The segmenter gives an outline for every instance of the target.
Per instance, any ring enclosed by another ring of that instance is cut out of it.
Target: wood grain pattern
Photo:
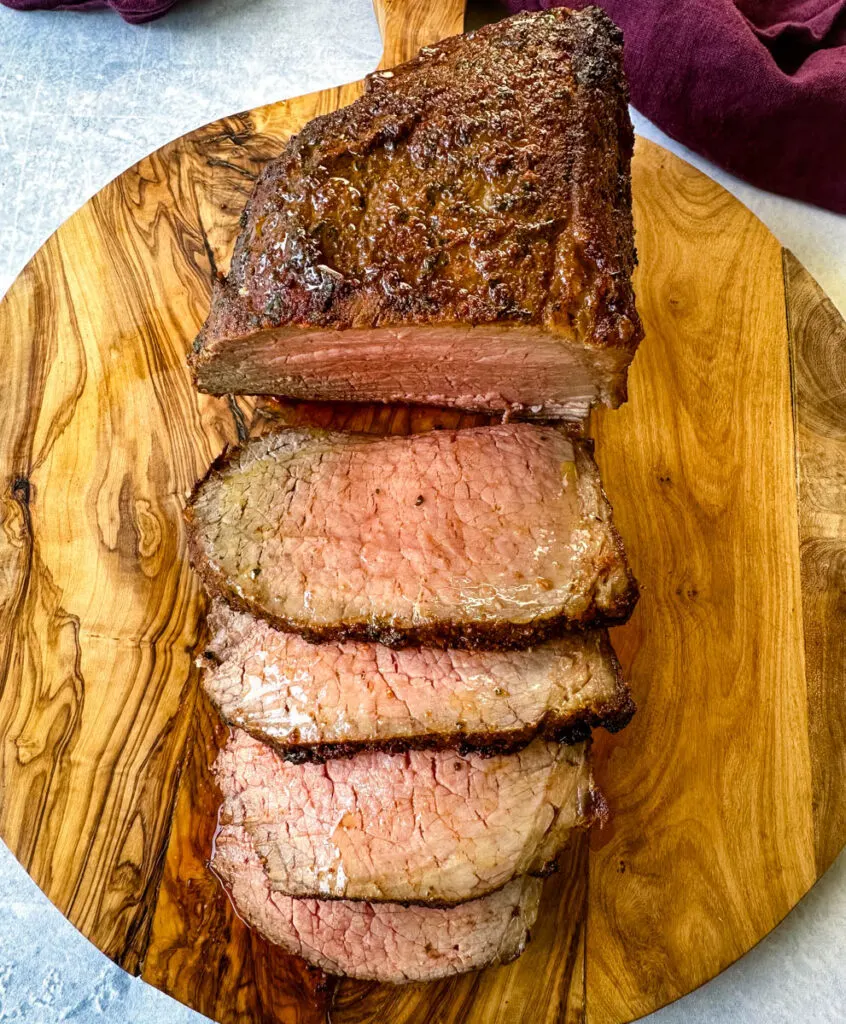
[[[344,982],[323,993],[319,977],[246,931],[208,871],[216,797],[207,772],[221,733],[199,692],[193,658],[203,619],[203,600],[186,562],[181,511],[189,489],[224,443],[280,420],[395,433],[483,421],[429,410],[218,400],[194,393],[183,357],[206,310],[212,275],[226,268],[241,209],[263,164],[307,119],[356,98],[360,82],[226,118],[165,146],[109,185],[49,239],[0,304],[0,329],[8,366],[0,416],[0,834],[55,904],[108,956],[224,1024],[354,1022],[494,1024],[628,1021],[688,991],[742,954],[788,911],[846,842],[846,652],[844,638],[846,525],[844,325],[806,273],[744,208],[704,176],[654,145],[638,143],[633,186],[641,264],[635,283],[648,334],[633,369],[630,404],[595,419],[599,461],[644,592],[637,614],[614,638],[634,685],[641,711],[627,731],[598,743],[599,773],[617,816],[608,831],[576,846],[547,885],[545,909],[526,955],[513,965],[434,985],[394,989]],[[379,0],[388,64],[461,25],[460,1]]]
[[[380,68],[389,68],[410,58],[423,46],[463,31],[465,8],[465,0],[441,0],[437,3],[413,2],[406,0],[379,0],[374,5],[384,47]]]
[[[197,423],[197,403],[166,386],[170,374],[184,374],[182,344],[171,333],[161,345],[112,283],[90,293],[75,255],[83,250],[94,263],[111,264],[114,243],[96,201],[49,242],[2,303],[2,329],[8,360],[24,372],[2,402],[3,564],[17,563],[19,572],[4,576],[3,688],[0,706],[3,740],[0,833],[39,885],[89,938],[128,969],[138,969],[154,899],[187,723],[181,707],[196,685],[188,652],[195,640],[197,589],[182,555],[181,509],[185,487],[213,446]],[[187,420],[185,432],[171,429],[180,416]],[[156,369],[154,383],[132,386],[148,377]]]
[[[325,1020],[326,996],[323,975],[260,938],[239,919],[219,883],[208,868],[221,797],[211,775],[211,766],[228,732],[203,695],[199,694],[193,716],[187,756],[143,974],[145,980],[213,1019],[242,1024],[321,1024]]]
[[[727,966],[784,916],[816,878],[800,585],[790,380],[780,245],[750,213],[702,174],[653,148],[641,146],[635,172],[637,240],[643,269],[636,286],[647,337],[633,365],[628,405],[595,418],[598,460],[644,596],[630,623],[614,633],[614,643],[632,678],[639,712],[629,729],[605,746],[601,781],[616,815],[615,834],[596,850],[591,862],[587,960],[589,1018],[596,1022],[630,1020],[681,995]]]
[[[785,250],[784,272],[793,375],[799,514],[800,561],[804,607],[805,648],[817,873],[822,875],[840,851],[846,836],[846,605],[846,323],[802,265]]]

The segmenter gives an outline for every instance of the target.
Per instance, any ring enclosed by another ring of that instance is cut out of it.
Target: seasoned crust
[[[561,719],[550,713],[536,727],[493,733],[462,733],[407,736],[372,741],[307,744],[284,743],[255,725],[247,726],[228,717],[211,698],[223,721],[232,728],[242,728],[272,748],[286,760],[295,763],[320,763],[327,760],[353,756],[367,750],[389,753],[401,753],[414,749],[455,749],[462,755],[476,753],[486,757],[515,752],[525,747],[539,735],[566,744],[574,744],[585,741],[591,734],[591,728],[601,727],[614,734],[628,725],[637,708],[629,691],[619,693],[618,702],[600,712],[580,711]]]
[[[249,601],[233,586],[222,569],[207,558],[201,544],[195,513],[195,504],[205,482],[226,470],[242,451],[239,447],[225,448],[214,461],[189,498],[184,514],[187,525],[189,558],[211,597],[219,597],[239,611],[258,615],[283,632],[295,632],[311,643],[353,640],[380,643],[389,647],[421,646],[450,647],[471,650],[498,650],[521,649],[558,637],[570,631],[619,624],[628,619],[638,599],[638,587],[627,561],[621,539],[614,526],[609,505],[591,454],[591,441],[573,440],[579,489],[587,516],[603,524],[613,545],[597,565],[597,575],[610,584],[602,606],[598,602],[603,587],[595,588],[579,619],[574,619],[565,612],[554,609],[538,614],[532,621],[524,623],[502,621],[425,622],[400,628],[393,622],[371,617],[365,620],[348,619],[343,622],[318,627],[276,614]],[[622,571],[625,576],[625,588],[614,590],[614,577]],[[334,432],[311,429],[307,432],[316,437]]]
[[[619,351],[632,355],[642,335],[629,278],[636,262],[630,206],[630,162],[633,140],[622,68],[620,32],[601,10],[591,9],[520,15],[426,48],[409,63],[369,77],[365,95],[350,106],[311,121],[263,171],[245,212],[228,279],[216,284],[210,316],[197,339],[191,361],[202,388],[202,368],[225,340],[283,327],[317,329],[377,328],[407,324],[536,325],[592,351],[601,377],[615,367],[603,400],[614,406],[625,398],[625,372],[619,372]]]
[[[603,728],[612,734],[628,726],[637,708],[618,660],[607,638],[602,643],[603,652],[613,666],[616,679],[615,691],[609,700],[562,714],[551,710],[532,726],[504,731],[436,733],[409,735],[392,738],[353,742],[309,743],[284,741],[263,729],[252,720],[235,720],[223,710],[213,694],[207,691],[209,698],[223,721],[232,728],[242,729],[269,746],[286,760],[295,763],[319,763],[327,760],[353,756],[366,750],[376,750],[388,753],[401,753],[414,749],[455,749],[462,755],[476,753],[489,757],[519,751],[539,735],[566,744],[575,744],[589,740],[593,728]],[[214,654],[206,651],[205,656],[210,661],[216,661]]]

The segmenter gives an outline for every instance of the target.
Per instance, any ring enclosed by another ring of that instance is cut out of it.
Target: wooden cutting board
[[[196,394],[184,356],[205,313],[212,274],[226,265],[239,214],[259,168],[306,119],[352,100],[361,88],[353,84],[217,121],[164,147],[108,185],[46,242],[0,305],[5,381],[0,402],[0,787],[0,835],[56,906],[115,962],[223,1024],[353,1022],[509,1024],[513,1022],[619,1024],[656,1009],[714,976],[773,928],[826,869],[846,840],[846,326],[805,270],[742,205],[702,174],[656,146],[640,140],[633,171],[640,264],[636,286],[647,335],[633,366],[629,404],[595,418],[599,463],[644,594],[631,622],[613,635],[641,708],[629,730],[598,742],[598,772],[616,816],[610,829],[574,846],[547,887],[545,907],[526,955],[513,965],[442,983],[398,989],[325,979],[258,939],[237,919],[207,868],[217,801],[207,773],[222,731],[200,695],[192,655],[200,639],[203,604],[187,562],[181,512],[187,493],[223,445],[248,429],[254,409]],[[377,0],[388,66],[462,26],[462,1]],[[278,416],[367,429],[423,429],[440,417],[427,411],[280,406]]]

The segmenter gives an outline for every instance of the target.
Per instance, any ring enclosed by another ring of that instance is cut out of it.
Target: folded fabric
[[[176,0],[81,0],[77,3],[72,0],[0,0],[5,6],[19,10],[66,10],[78,11],[109,7],[117,11],[125,21],[134,24],[139,24],[153,20],[165,14],[174,4]]]
[[[846,0],[592,0],[617,22],[625,36],[625,62],[634,106],[669,135],[738,176],[762,188],[846,213]],[[555,6],[588,7],[585,0],[503,0],[509,11],[540,10]]]

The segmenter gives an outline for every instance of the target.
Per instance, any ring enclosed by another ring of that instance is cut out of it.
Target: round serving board
[[[631,678],[640,713],[618,737],[598,736],[598,773],[616,817],[609,829],[575,845],[547,885],[545,906],[526,955],[512,965],[437,984],[395,988],[326,980],[248,932],[207,870],[217,799],[207,773],[222,731],[200,695],[192,655],[200,639],[204,604],[186,560],[182,510],[188,491],[223,445],[250,429],[254,408],[196,394],[184,358],[206,310],[212,275],[227,262],[241,210],[260,167],[305,120],[355,98],[355,85],[275,104],[212,124],[167,145],[108,185],[46,242],[0,305],[5,381],[0,402],[0,786],[0,834],[42,889],[81,932],[120,965],[223,1024],[359,1023],[622,1024],[679,997],[718,973],[774,927],[825,870],[846,841],[846,326],[803,268],[743,206],[701,173],[654,145],[639,140],[633,171],[639,268],[635,286],[647,333],[632,370],[628,405],[594,417],[598,459],[643,595],[632,620],[612,638]],[[378,0],[388,66],[462,26],[462,1]],[[399,432],[472,418],[423,411],[279,405],[272,416]]]

